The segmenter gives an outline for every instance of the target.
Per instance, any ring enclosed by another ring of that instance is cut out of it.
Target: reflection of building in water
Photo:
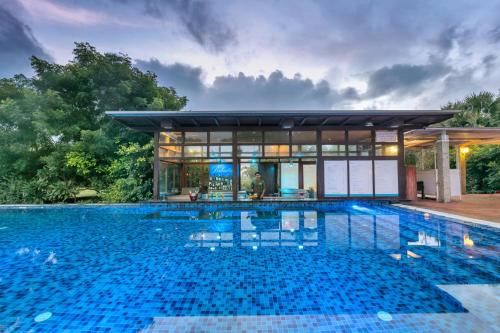
[[[258,212],[241,212],[241,234],[242,246],[246,247],[275,246],[318,246],[318,213],[315,211],[290,211]]]
[[[375,249],[388,250],[400,250],[400,227],[399,215],[385,215],[322,213],[315,211],[281,210],[269,211],[238,211],[239,217],[229,212],[216,212],[216,219],[209,223],[197,222],[199,229],[189,237],[189,246],[214,247],[230,247],[234,245],[245,247],[298,246],[302,247],[324,245],[329,248]],[[204,220],[211,221],[215,216],[202,214]],[[222,231],[220,228],[221,224],[225,226]],[[223,217],[232,220],[230,222]],[[428,238],[428,242],[432,241]]]
[[[219,232],[201,231],[190,235],[189,240],[192,242],[187,246],[193,246],[193,244],[202,247],[233,247],[233,232]]]
[[[245,247],[280,246],[297,246],[301,247],[318,245],[318,213],[315,211],[239,211],[239,221],[237,221],[237,216],[231,212],[219,211],[220,212],[203,213],[199,213],[197,225],[199,229],[190,235],[188,244],[186,246],[191,247],[195,246],[212,248],[219,247],[231,247],[235,244]],[[223,220],[228,218],[233,220],[228,224]],[[215,218],[214,223],[208,223],[203,221],[210,221]],[[221,229],[221,224],[226,227]]]
[[[438,237],[433,236],[429,235],[424,231],[419,231],[418,234],[418,241],[408,242],[408,245],[415,246],[429,246],[434,247],[439,246],[441,245],[439,240]]]
[[[400,248],[400,238],[399,215],[378,215],[325,213],[325,223],[326,243],[328,248],[343,248],[366,249],[380,249],[387,250]]]

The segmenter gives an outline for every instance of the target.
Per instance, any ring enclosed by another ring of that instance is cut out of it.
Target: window
[[[348,132],[348,148],[349,156],[370,156],[372,147],[372,134],[370,130],[353,130]]]
[[[264,132],[264,138],[266,143],[285,143],[285,144],[289,142],[289,132],[287,131],[267,131],[269,132]]]
[[[325,156],[345,156],[346,154],[346,149],[345,144],[331,144],[327,145],[323,144],[322,147],[322,155]]]
[[[162,158],[181,157],[182,155],[182,147],[180,146],[161,146],[159,149],[159,157]]]
[[[283,156],[288,157],[289,155],[289,146],[287,145],[266,145],[264,148],[264,153],[266,157],[269,156]]]
[[[205,146],[185,146],[184,149],[184,157],[188,157],[186,158],[193,157],[206,157],[207,155],[207,147]]]
[[[159,183],[160,197],[164,198],[169,195],[176,194],[180,193],[180,175],[181,171],[180,164],[162,162],[160,163],[159,178]]]
[[[375,146],[375,150],[376,156],[398,156],[398,146],[395,144],[376,144]]]
[[[206,188],[208,189],[209,181],[209,164],[186,164],[184,171],[185,187],[197,189]]]
[[[316,143],[316,131],[293,131],[292,134],[292,143],[299,144],[307,144]]]
[[[327,131],[321,131],[322,153],[323,156],[346,156],[345,137],[345,130],[327,130]]]
[[[329,130],[327,131],[322,131],[321,134],[321,139],[322,143],[326,144],[330,144],[334,143],[338,144],[341,143],[345,143],[345,131],[341,130]]]
[[[316,145],[292,145],[292,155],[296,157],[307,156],[315,156],[317,152],[316,149]]]
[[[262,141],[262,132],[256,131],[240,131],[242,132],[237,132],[237,142],[240,143],[261,143]]]
[[[395,143],[393,142],[398,142],[398,135],[397,131],[392,131],[382,130],[380,131],[376,131],[375,134],[376,142],[390,142]]]
[[[185,132],[185,143],[207,143],[207,132]]]
[[[160,144],[182,144],[182,132],[160,132]]]
[[[210,157],[214,158],[221,157],[231,157],[232,155],[232,146],[228,145],[212,145],[209,147],[209,151]]]
[[[232,143],[232,132],[210,132],[210,142],[211,144],[216,143]]]
[[[238,156],[245,157],[258,157],[262,156],[262,146],[260,145],[242,145],[238,146]]]

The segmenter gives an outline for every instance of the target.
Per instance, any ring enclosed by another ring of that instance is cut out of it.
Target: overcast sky
[[[407,1],[303,0],[200,1],[161,0],[0,0],[0,77],[9,77],[17,73],[31,74],[28,57],[35,55],[63,64],[72,58],[71,52],[75,41],[89,42],[103,52],[120,52],[128,54],[139,68],[156,72],[161,84],[175,87],[179,93],[189,98],[188,109],[330,108],[335,109],[437,109],[448,102],[482,90],[497,92],[500,87],[500,0]]]

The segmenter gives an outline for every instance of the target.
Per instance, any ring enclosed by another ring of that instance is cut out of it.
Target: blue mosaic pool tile
[[[479,227],[433,216],[429,218],[378,202],[338,202],[232,203],[68,206],[70,207],[0,208],[0,245],[0,328],[7,331],[136,332],[192,331],[221,332],[259,331],[268,332],[318,332],[347,331],[351,332],[450,331],[461,329],[498,329],[482,322],[457,299],[443,290],[439,285],[494,285],[500,282],[498,234],[497,229]],[[42,322],[33,321],[37,314],[52,311],[52,317]],[[383,321],[376,314],[383,311],[391,315],[392,321]]]

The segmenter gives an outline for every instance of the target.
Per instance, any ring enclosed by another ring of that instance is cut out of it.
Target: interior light
[[[293,119],[286,119],[284,120],[283,120],[282,124],[282,128],[285,129],[290,129],[294,127],[294,123]]]
[[[163,122],[162,120],[160,126],[164,129],[170,130],[174,128],[174,125],[172,120],[164,120]]]
[[[468,147],[461,147],[460,150],[461,153],[464,154],[464,155],[469,153],[470,152],[470,148]]]
[[[373,123],[371,122],[367,122],[366,121],[365,126],[370,127],[374,126],[373,125]]]
[[[255,245],[253,246],[252,247],[253,250],[257,250],[258,247]]]
[[[298,248],[300,250],[301,250],[305,247],[303,245],[299,245]]]
[[[210,247],[210,251],[215,251],[215,247]]]
[[[395,145],[391,145],[393,146],[389,146],[388,149],[389,153],[393,154],[397,154],[398,152],[398,147]]]

